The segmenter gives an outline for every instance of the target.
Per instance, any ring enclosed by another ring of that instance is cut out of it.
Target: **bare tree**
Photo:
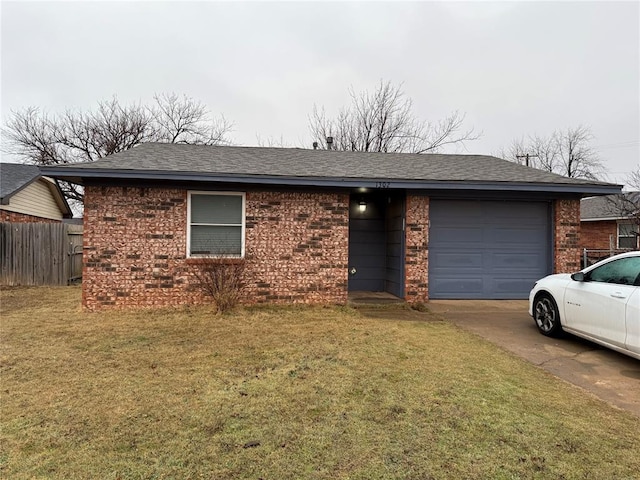
[[[603,165],[596,152],[589,144],[595,138],[589,128],[584,126],[577,126],[579,127],[556,132],[556,139],[557,149],[559,153],[561,168],[564,176],[572,178],[581,178],[596,179],[604,173]]]
[[[278,138],[271,136],[265,138],[256,133],[256,143],[259,147],[276,148],[295,148],[295,146],[289,142],[285,140],[282,135]]]
[[[640,165],[638,165],[635,170],[631,171],[628,176],[627,180],[627,184],[630,188],[631,190],[640,191]]]
[[[327,148],[326,137],[333,137],[333,148],[348,151],[383,152],[433,153],[447,145],[455,144],[464,145],[464,142],[478,139],[481,134],[474,133],[473,129],[463,129],[465,115],[456,111],[436,123],[422,121],[416,118],[412,109],[412,101],[406,97],[400,86],[395,86],[388,82],[381,82],[373,93],[366,91],[356,93],[352,87],[349,91],[351,103],[342,109],[335,118],[328,117],[323,106],[321,109],[314,105],[313,113],[309,117],[309,129],[314,141],[318,142],[323,148]]]
[[[583,125],[565,130],[557,130],[547,137],[543,137],[536,134],[528,137],[513,140],[509,147],[499,150],[496,155],[523,165],[526,161],[528,153],[529,166],[562,175],[571,178],[582,178],[595,180],[603,176],[604,170],[602,162],[590,144],[594,137],[589,128]]]
[[[626,218],[634,224],[634,230],[636,235],[640,236],[640,165],[635,170],[630,173],[626,180],[626,184],[630,189],[630,191],[624,191],[620,194],[607,197],[608,203],[608,208],[614,216],[621,218]]]
[[[154,141],[170,143],[213,145],[229,143],[227,137],[233,126],[224,116],[212,117],[206,106],[185,96],[181,97],[171,94],[154,95],[155,105],[148,110],[153,120],[154,134]]]
[[[161,94],[154,97],[155,102],[151,107],[139,104],[123,105],[115,98],[99,102],[96,110],[82,111],[68,110],[61,114],[52,116],[34,107],[13,112],[2,132],[5,139],[3,150],[7,153],[15,155],[25,162],[40,165],[48,165],[91,162],[109,155],[123,151],[145,142],[189,143],[210,145],[228,143],[227,137],[232,125],[223,117],[213,117],[202,103],[185,96],[179,97],[174,94]],[[83,200],[83,188],[71,183],[60,181],[60,186],[69,200],[79,202]]]

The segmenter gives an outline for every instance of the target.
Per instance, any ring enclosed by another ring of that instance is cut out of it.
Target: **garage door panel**
[[[429,268],[438,268],[445,269],[453,267],[457,269],[462,268],[470,269],[477,266],[479,268],[483,266],[483,257],[481,254],[463,253],[458,253],[452,252],[450,253],[443,253],[435,257],[430,258]]]
[[[488,294],[493,294],[498,296],[502,299],[517,299],[521,298],[520,292],[525,291],[529,292],[533,286],[533,282],[524,279],[502,278],[491,278],[490,288],[485,292]]]
[[[476,277],[470,277],[463,279],[444,279],[439,282],[439,290],[442,291],[445,296],[439,298],[481,298],[483,285],[483,280],[481,276]]]
[[[531,245],[546,240],[544,232],[541,232],[539,227],[524,227],[518,228],[517,226],[509,227],[493,227],[487,226],[485,229],[485,239],[497,245],[504,246],[512,246]]]
[[[434,241],[434,234],[435,236],[435,241],[450,242],[454,243],[462,241],[462,239],[472,239],[475,241],[482,241],[484,234],[483,228],[481,226],[475,227],[470,227],[466,225],[462,225],[458,226],[454,225],[448,225],[446,226],[442,226],[437,231],[432,233],[431,240]]]
[[[498,252],[492,254],[492,259],[491,263],[496,270],[503,269],[507,269],[511,270],[514,268],[525,270],[526,269],[537,271],[539,268],[540,263],[546,263],[546,258],[545,258],[539,254],[533,253],[529,254],[525,253],[515,253]]]
[[[429,284],[430,298],[467,298],[472,299],[527,298],[529,290],[535,281],[549,273],[550,269],[550,224],[548,202],[515,202],[432,200],[430,206]]]

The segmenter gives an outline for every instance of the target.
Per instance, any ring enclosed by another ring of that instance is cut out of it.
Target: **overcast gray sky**
[[[402,84],[418,118],[436,121],[456,109],[466,113],[466,125],[483,132],[482,139],[466,144],[469,153],[494,153],[517,137],[529,134],[550,135],[552,130],[588,124],[596,138],[593,142],[609,172],[609,180],[623,183],[625,176],[640,163],[640,2],[277,2],[1,2],[1,108],[3,124],[12,110],[34,105],[55,112],[70,108],[88,109],[115,94],[122,102],[151,102],[154,92],[173,92],[193,97],[234,123],[232,142],[250,146],[273,139],[292,146],[311,146],[307,118],[314,104],[323,105],[331,115],[348,101],[348,88],[372,90],[381,79]]]

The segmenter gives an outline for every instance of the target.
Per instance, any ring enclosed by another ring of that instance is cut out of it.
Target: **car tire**
[[[559,336],[562,332],[562,330],[559,311],[556,303],[552,296],[548,294],[540,294],[535,299],[533,307],[533,315],[537,328],[543,335],[551,337]]]

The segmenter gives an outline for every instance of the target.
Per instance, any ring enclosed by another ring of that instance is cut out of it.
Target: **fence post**
[[[67,281],[67,285],[71,285],[71,280],[73,273],[74,260],[73,251],[73,247],[72,243],[69,238],[68,231],[64,233],[68,234],[67,235],[67,256],[68,262]]]
[[[82,277],[82,235],[83,229],[81,225],[72,225],[68,225],[67,236],[69,266],[67,278],[67,284],[70,284],[78,279]]]
[[[609,236],[609,256],[613,256],[615,252],[614,241],[613,235],[611,233]]]

